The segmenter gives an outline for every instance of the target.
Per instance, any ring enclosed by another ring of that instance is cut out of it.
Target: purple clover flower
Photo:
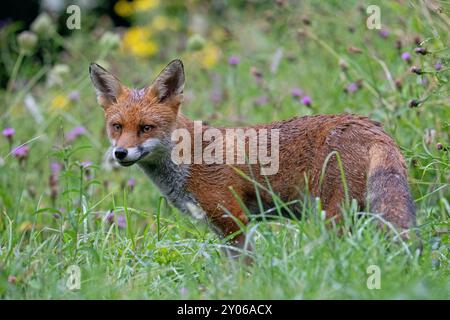
[[[180,287],[180,294],[183,296],[187,296],[189,292],[189,291],[186,287],[182,287],[181,289]]]
[[[401,57],[404,61],[408,61],[408,63],[411,59],[411,57],[410,53],[406,52],[403,52],[401,56]]]
[[[233,55],[229,57],[228,61],[229,65],[233,66],[237,66],[235,65],[239,64],[240,60],[238,56]]]
[[[62,166],[61,165],[60,163],[56,162],[51,162],[50,164],[50,168],[51,174],[56,175],[58,175],[60,171]]]
[[[84,161],[80,163],[82,168],[86,169],[87,168],[91,166],[92,166],[93,162],[89,161]]]
[[[441,62],[437,62],[434,66],[435,70],[438,71],[442,70],[443,65],[442,64]]]
[[[306,95],[302,97],[301,100],[301,101],[304,105],[309,107],[310,105],[311,107],[312,101],[312,100],[310,96]]]
[[[126,219],[124,215],[118,215],[117,218],[117,224],[120,229],[122,229],[126,228]]]
[[[113,211],[111,209],[106,215],[105,217],[106,221],[110,222],[111,223],[115,222],[114,221],[115,215]]]
[[[346,87],[346,91],[349,93],[351,93],[356,92],[359,88],[358,84],[354,82],[352,83],[351,83]]]
[[[134,178],[130,178],[127,182],[127,186],[131,188],[133,188],[136,184],[136,180]]]
[[[379,32],[380,37],[384,38],[384,39],[388,37],[389,36],[389,32],[388,30],[383,28],[383,30],[382,28]]]
[[[69,142],[75,140],[77,137],[86,133],[86,129],[85,128],[81,126],[77,126],[67,133],[66,138],[67,141]]]
[[[75,102],[79,101],[80,99],[80,95],[79,91],[71,91],[68,96],[70,101]]]
[[[12,138],[14,136],[15,132],[15,130],[13,128],[9,127],[7,128],[5,128],[2,132],[3,136],[5,136],[7,138]]]
[[[291,95],[295,98],[299,98],[303,95],[303,91],[299,88],[297,87],[295,87],[291,89]]]
[[[29,149],[27,145],[22,145],[13,149],[12,154],[12,155],[18,159],[25,159],[28,155]]]

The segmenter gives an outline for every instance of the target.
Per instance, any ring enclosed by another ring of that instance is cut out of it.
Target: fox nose
[[[115,154],[116,159],[121,160],[125,159],[127,155],[127,149],[120,147],[116,147],[114,151],[114,156]]]

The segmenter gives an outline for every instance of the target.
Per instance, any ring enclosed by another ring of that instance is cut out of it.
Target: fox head
[[[119,79],[97,64],[92,63],[89,68],[90,78],[96,90],[98,103],[103,107],[105,115],[107,132],[112,145],[112,157],[123,166],[129,166],[139,161],[149,158],[158,152],[170,136],[175,126],[179,109],[183,96],[184,78],[184,69],[181,60],[173,60],[163,69],[150,86],[142,89],[136,89],[128,88],[121,83]]]

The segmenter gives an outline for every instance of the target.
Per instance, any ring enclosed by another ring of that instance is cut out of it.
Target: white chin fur
[[[161,141],[159,139],[155,138],[151,138],[147,140],[139,147],[133,147],[127,148],[127,156],[119,161],[126,162],[130,162],[139,160],[142,156],[144,154],[151,154],[158,145],[160,145]],[[114,154],[114,150],[112,150],[112,154]]]

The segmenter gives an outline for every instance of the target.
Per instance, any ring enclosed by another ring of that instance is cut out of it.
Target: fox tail
[[[400,152],[394,144],[384,143],[380,142],[372,146],[369,151],[370,157],[370,161],[368,173],[367,199],[371,212],[378,213],[387,221],[391,223],[402,232],[407,230],[416,226],[415,208],[407,181],[406,165]]]

